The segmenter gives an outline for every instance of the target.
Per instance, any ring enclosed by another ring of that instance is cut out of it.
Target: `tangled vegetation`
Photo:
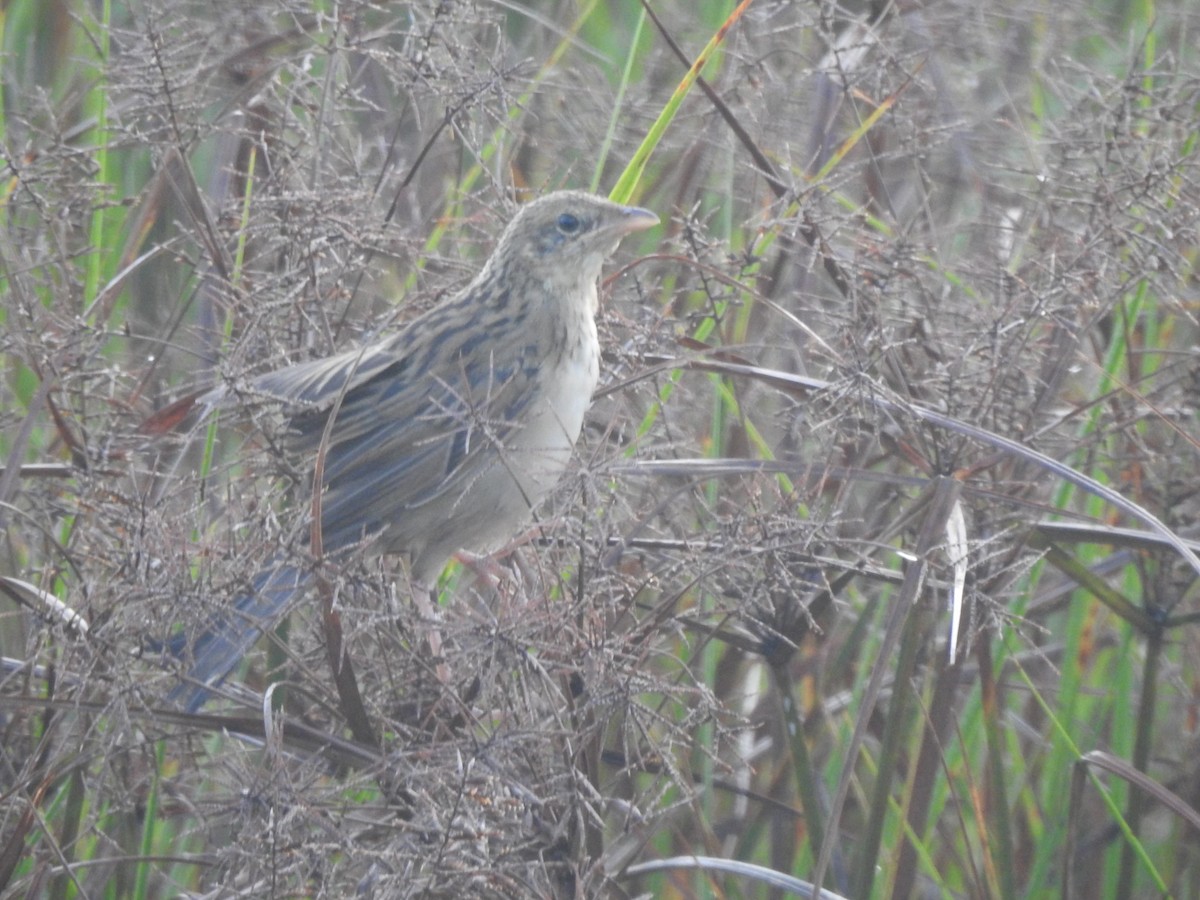
[[[851,3],[413,0],[14,0],[1,5],[3,91],[0,109],[0,523],[0,882],[7,896],[768,897],[822,883],[824,897],[1200,897],[1200,185],[1200,14],[1190,2]],[[423,621],[396,559],[312,560],[304,528],[305,482],[267,408],[176,422],[161,410],[201,389],[355,345],[435,304],[472,277],[519,201],[563,186],[596,190],[655,210],[665,225],[625,241],[602,288],[602,379],[570,472],[532,530],[491,560],[452,565],[439,582],[442,659],[430,658]],[[320,586],[198,714],[164,703],[181,674],[162,642],[230,601],[281,551],[318,570]]]

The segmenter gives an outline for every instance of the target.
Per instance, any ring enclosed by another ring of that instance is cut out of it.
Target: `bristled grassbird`
[[[451,556],[459,551],[487,552],[511,537],[525,524],[565,471],[598,378],[600,351],[595,320],[602,264],[624,236],[658,224],[656,214],[579,191],[561,191],[537,199],[518,210],[478,275],[461,292],[375,343],[258,376],[247,384],[245,394],[279,404],[287,423],[290,448],[320,472],[320,539],[323,556],[335,558],[360,546],[370,553],[402,555],[415,585],[432,586]],[[250,591],[232,601],[193,637],[182,635],[172,648],[190,662],[190,672],[169,697],[174,704],[196,711],[266,630],[274,626],[312,581],[312,571],[279,556],[257,576]],[[221,387],[199,398],[206,406],[229,405],[233,392]]]

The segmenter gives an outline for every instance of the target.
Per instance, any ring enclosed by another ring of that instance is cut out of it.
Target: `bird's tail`
[[[177,657],[190,659],[191,667],[183,682],[172,690],[168,697],[169,702],[190,712],[197,712],[210,696],[212,690],[233,670],[262,634],[276,624],[311,579],[311,573],[292,565],[276,563],[262,570],[255,578],[252,591],[236,599],[230,608],[214,615],[207,623],[198,637],[189,640],[186,634],[170,644],[168,649]]]

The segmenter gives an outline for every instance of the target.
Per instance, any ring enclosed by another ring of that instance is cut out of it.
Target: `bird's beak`
[[[610,226],[619,236],[648,229],[658,224],[660,220],[656,214],[646,209],[637,207],[623,207],[618,217]]]

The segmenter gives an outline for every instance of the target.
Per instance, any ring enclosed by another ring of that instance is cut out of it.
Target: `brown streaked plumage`
[[[416,318],[396,334],[364,347],[263,375],[250,382],[249,392],[280,402],[289,421],[295,451],[314,457],[325,436],[321,528],[324,553],[334,554],[369,537],[373,552],[403,554],[416,581],[430,586],[455,551],[490,551],[520,528],[557,482],[567,464],[597,380],[600,352],[595,323],[598,278],[604,261],[626,234],[654,226],[659,220],[653,213],[578,191],[562,191],[535,200],[518,211],[478,276],[453,298]],[[254,588],[193,641],[180,640],[176,651],[193,655],[188,681],[172,693],[174,702],[195,710],[255,642],[260,632],[280,618],[310,577],[296,566],[280,562],[258,576]],[[224,388],[202,398],[212,405],[226,399]]]

